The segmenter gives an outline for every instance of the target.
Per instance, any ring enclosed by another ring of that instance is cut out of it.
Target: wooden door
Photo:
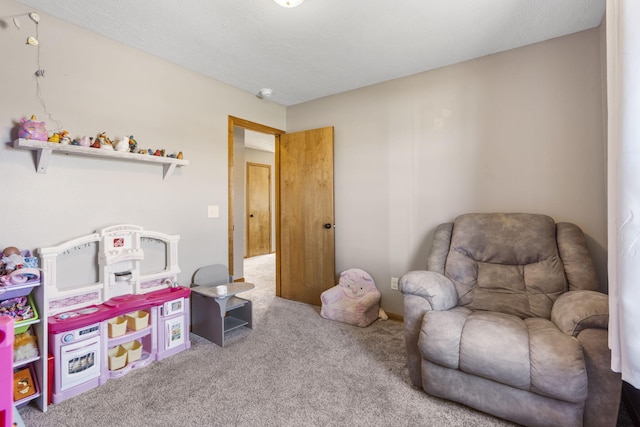
[[[251,257],[271,253],[271,166],[266,164],[262,164],[247,162],[246,183],[246,210],[247,240],[246,257]]]
[[[335,285],[334,220],[333,127],[312,130],[280,135],[276,159],[278,173],[277,182],[278,212],[276,280],[277,294],[281,297],[314,305],[321,305],[320,294],[325,290]]]

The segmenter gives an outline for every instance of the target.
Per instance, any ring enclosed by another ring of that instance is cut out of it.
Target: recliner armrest
[[[404,294],[404,318],[405,340],[408,362],[409,373],[412,384],[422,389],[421,364],[422,357],[418,345],[421,327],[425,313],[432,310],[447,310],[456,306],[458,301],[458,296],[454,284],[442,274],[432,271],[421,270],[408,272],[399,279],[399,290]]]
[[[555,302],[551,311],[551,321],[561,330],[565,333],[576,337],[582,330],[591,328],[602,329],[608,329],[609,310],[608,295],[599,292],[583,290],[574,290],[562,294]]]
[[[405,295],[414,295],[424,298],[430,306],[430,310],[447,310],[456,306],[458,301],[458,296],[453,282],[443,275],[437,272],[420,270],[408,272],[399,279],[399,290]]]

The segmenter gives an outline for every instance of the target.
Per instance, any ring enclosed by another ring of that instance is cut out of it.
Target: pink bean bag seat
[[[366,327],[372,323],[379,317],[381,296],[371,276],[363,270],[354,268],[345,271],[340,274],[339,284],[325,291],[321,295],[322,305],[320,315],[324,318],[354,325],[361,327]]]

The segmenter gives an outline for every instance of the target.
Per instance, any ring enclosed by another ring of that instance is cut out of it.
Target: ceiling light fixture
[[[274,0],[276,3],[283,7],[290,8],[296,7],[297,6],[301,4],[305,0]]]

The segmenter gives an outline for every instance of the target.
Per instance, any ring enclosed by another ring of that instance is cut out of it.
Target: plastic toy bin
[[[27,296],[29,297],[21,296],[4,300],[0,300],[0,315],[6,315],[15,319],[14,330],[16,335],[23,333],[28,329],[31,324],[35,323],[39,318],[39,316],[31,295]]]
[[[118,316],[107,320],[108,328],[108,336],[111,338],[117,337],[125,334],[127,325],[126,319],[122,316]]]
[[[149,314],[147,311],[139,310],[126,314],[125,317],[127,321],[127,327],[131,330],[136,330],[134,331],[140,330],[148,326],[149,322]]]
[[[131,363],[136,361],[141,358],[142,352],[142,345],[139,340],[134,340],[129,342],[122,344],[122,346],[127,352],[127,363]]]
[[[19,284],[12,284],[0,286],[0,300],[4,300],[21,296],[25,296],[30,294],[33,288],[40,285],[39,278]]]
[[[3,283],[0,283],[0,300],[4,300],[17,297],[29,295],[33,288],[40,285],[40,272],[32,270],[38,268],[38,257],[31,257],[31,253],[27,250],[22,250],[21,254],[24,258],[24,269],[21,268],[16,270],[10,275],[3,276]],[[24,271],[24,275],[20,273]]]
[[[118,345],[108,350],[108,362],[109,370],[117,370],[122,368],[126,365],[127,361],[127,351],[122,345]]]

